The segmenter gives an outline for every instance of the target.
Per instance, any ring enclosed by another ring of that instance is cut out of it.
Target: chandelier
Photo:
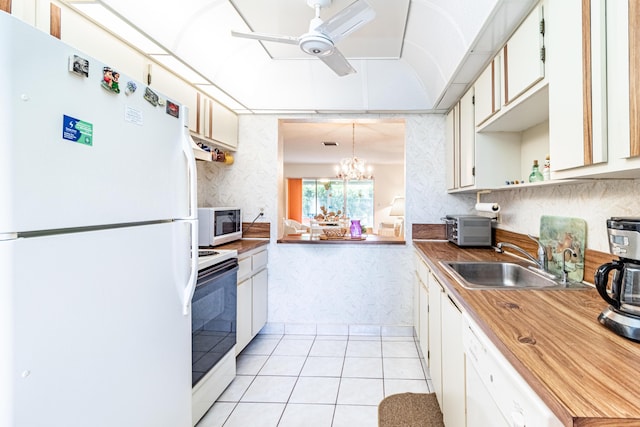
[[[373,178],[371,165],[367,168],[365,165],[365,160],[359,158],[355,156],[355,123],[352,123],[352,158],[343,158],[340,162],[340,164],[335,167],[337,179],[338,178],[345,180],[354,180],[371,179]]]

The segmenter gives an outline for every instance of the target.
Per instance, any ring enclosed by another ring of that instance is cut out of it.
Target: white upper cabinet
[[[469,187],[475,185],[475,127],[473,97],[473,87],[460,99],[460,151],[459,155],[460,171],[460,188]]]
[[[629,19],[628,23],[629,57],[630,65],[629,69],[630,75],[629,81],[630,85],[630,105],[629,103],[631,121],[630,122],[630,149],[629,156],[640,156],[640,5],[638,1],[629,2]]]
[[[534,8],[502,49],[497,53],[474,83],[472,87],[458,102],[459,126],[452,128],[458,130],[459,138],[457,158],[454,164],[458,171],[448,172],[448,176],[458,177],[457,186],[452,188],[449,178],[449,192],[463,192],[502,187],[511,183],[521,182],[528,177],[533,161],[537,159],[541,165],[549,151],[548,122],[548,88],[543,57],[545,40],[542,30],[543,7],[541,3]]]
[[[445,159],[446,165],[445,167],[447,190],[456,190],[459,186],[459,165],[458,161],[459,139],[459,103],[456,103],[450,112],[446,115],[445,144]]]
[[[543,28],[543,8],[541,4],[527,17],[509,40],[503,50],[505,90],[505,102],[509,104],[545,77],[545,52]]]
[[[474,83],[475,97],[476,126],[478,132],[521,132],[547,121],[549,116],[548,83],[546,68],[547,58],[547,42],[545,31],[544,7],[550,0],[540,1],[528,15]]]
[[[208,137],[232,149],[236,149],[238,142],[238,118],[236,114],[214,100],[210,100],[209,109],[208,120],[205,120],[206,130]]]
[[[546,13],[548,23],[547,35],[550,45],[547,53],[548,61],[549,95],[549,124],[552,171],[556,171],[590,165],[607,161],[606,71],[605,4],[602,0],[585,1],[581,0],[549,1]]]
[[[194,102],[193,113],[190,117],[189,126],[192,135],[200,142],[225,150],[236,150],[238,142],[238,119],[237,115],[211,98],[198,91],[194,90],[190,95],[190,100]]]
[[[554,179],[590,177],[623,178],[636,178],[640,176],[640,130],[639,126],[640,70],[639,42],[640,38],[640,3],[636,0],[623,0],[617,1],[591,0],[585,19],[580,19],[583,2],[579,0],[554,1],[549,12],[550,18],[561,20],[562,32],[553,38],[554,47],[557,39],[564,48],[555,55],[564,60],[563,67],[548,68],[550,83],[550,128],[552,171]],[[591,55],[582,55],[582,51],[575,48],[577,42]],[[572,27],[571,33],[564,31],[568,21]],[[566,43],[570,33],[574,41],[570,44]],[[581,29],[581,37],[574,35]]]
[[[640,156],[640,1],[624,1],[607,3],[607,34],[608,64],[607,68],[608,78],[609,120],[611,124],[609,131],[611,162],[617,161],[618,169],[626,169],[634,158]]]
[[[471,87],[447,115],[446,122],[445,138],[446,146],[445,157],[446,163],[446,179],[448,190],[453,191],[464,188],[473,188],[475,184],[475,137],[476,137],[474,120],[473,87]]]
[[[500,110],[502,103],[501,95],[502,93],[502,53],[499,53],[486,68],[478,78],[474,84],[475,110],[475,121],[476,127],[480,125]]]

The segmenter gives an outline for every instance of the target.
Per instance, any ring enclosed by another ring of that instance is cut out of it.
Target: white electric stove
[[[237,250],[222,249],[210,248],[212,249],[207,249],[199,248],[198,269],[201,270],[205,268],[216,264],[231,258],[237,258],[238,254]]]
[[[192,425],[195,425],[213,404],[228,385],[232,382],[236,375],[235,354],[237,311],[237,288],[238,252],[234,250],[225,250],[214,248],[200,248],[198,260],[198,277],[192,303]]]

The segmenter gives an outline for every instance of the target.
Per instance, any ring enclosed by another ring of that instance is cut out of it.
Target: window
[[[362,225],[368,227],[374,227],[374,204],[373,200],[374,188],[374,180],[368,180],[348,181],[336,179],[302,179],[302,206],[303,222],[308,223],[317,215],[322,212],[320,207],[324,206],[328,212],[343,213],[350,219],[359,219]]]

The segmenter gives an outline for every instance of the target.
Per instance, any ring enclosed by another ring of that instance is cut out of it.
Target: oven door
[[[198,275],[198,279],[192,302],[192,386],[194,386],[233,348],[236,342],[237,273],[238,269],[238,263],[237,258],[231,258],[201,270]]]

